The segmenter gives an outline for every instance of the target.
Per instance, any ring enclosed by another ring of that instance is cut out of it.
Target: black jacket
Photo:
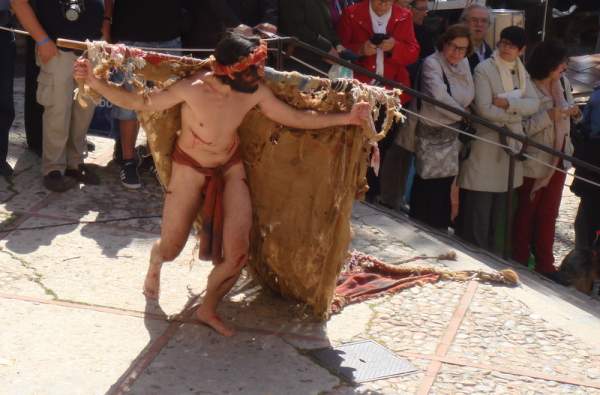
[[[478,55],[474,52],[468,57],[468,59],[471,71],[473,74],[475,68],[480,62]],[[491,48],[488,44],[484,42],[485,50],[485,59],[490,58],[493,52]]]
[[[226,28],[236,27],[242,23],[251,27],[255,26],[262,23],[269,23],[278,27],[279,19],[278,0],[209,0],[210,5],[219,20],[222,21]]]
[[[575,151],[573,155],[574,157],[597,167],[600,167],[600,139],[592,139],[579,136],[580,141],[574,141]],[[574,194],[580,197],[586,197],[595,199],[600,201],[600,188],[596,186],[576,178],[571,185],[571,189]],[[600,175],[594,172],[575,165],[575,175],[584,178],[600,184]],[[577,138],[575,132],[573,138]]]
[[[327,52],[333,47],[337,46],[340,42],[337,34],[334,28],[329,6],[328,0],[280,0],[280,22],[279,31],[281,35],[288,36],[293,36],[304,42]],[[324,71],[328,70],[331,65],[323,61],[320,57],[300,48],[295,48],[293,55]],[[302,72],[314,74],[297,63],[290,62],[291,68]]]

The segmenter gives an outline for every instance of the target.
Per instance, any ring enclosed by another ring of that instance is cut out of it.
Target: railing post
[[[283,44],[281,39],[277,39],[277,46],[276,65],[276,69],[280,72],[283,68]]]
[[[514,183],[515,160],[515,155],[509,154],[508,184],[508,186],[506,201],[505,232],[504,236],[503,257],[505,259],[510,259],[510,249],[512,234],[512,214],[513,206],[512,199],[513,201]]]

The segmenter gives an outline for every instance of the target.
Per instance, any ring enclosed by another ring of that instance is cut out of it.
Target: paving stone
[[[600,390],[589,387],[582,387],[550,381],[528,378],[520,376],[501,374],[505,382],[497,385],[498,373],[477,369],[465,369],[458,366],[444,364],[433,385],[430,394],[455,394],[460,392],[466,385],[470,386],[469,394],[479,393],[486,394],[537,394],[544,395],[569,393],[570,394],[600,394]]]
[[[553,328],[542,320],[531,320],[532,313],[516,300],[503,300],[499,303],[498,294],[494,288],[487,286],[481,286],[472,303],[473,308],[468,311],[448,355],[465,357],[474,362],[483,362],[486,356],[489,361],[495,356],[500,356],[509,366],[524,368],[549,374],[557,374],[584,379],[592,379],[588,372],[594,373],[594,368],[600,365],[600,359],[589,356],[591,351],[584,347],[567,333],[559,329]],[[571,344],[571,347],[557,348],[555,344]],[[493,344],[502,346],[492,348],[484,347],[485,344]],[[502,319],[492,319],[492,317],[506,317]]]
[[[2,323],[0,330],[0,356],[5,363],[0,365],[0,394],[36,395],[41,394],[56,395],[73,394],[104,394],[114,385],[150,342],[165,331],[167,322],[114,315],[99,312],[0,299],[0,319]]]
[[[205,286],[205,281],[212,264],[197,262],[190,267],[194,242],[190,240],[179,258],[173,262],[165,264],[163,270],[160,308],[152,303],[148,304],[141,292],[146,271],[150,248],[155,238],[145,233],[137,233],[131,230],[119,230],[96,225],[74,225],[68,227],[50,228],[37,231],[33,240],[29,231],[17,231],[10,234],[0,245],[10,253],[13,261],[26,262],[28,273],[35,276],[35,282],[43,285],[44,290],[58,299],[110,307],[143,311],[148,309],[157,313],[175,314],[180,312],[191,294],[199,294]],[[27,289],[17,290],[14,283],[0,283],[0,291],[28,295]],[[52,224],[58,221],[41,218],[33,218],[25,222],[24,226],[34,226]]]
[[[240,333],[232,338],[224,338],[201,326],[195,325],[184,325],[161,353],[132,387],[130,394],[163,394],[167,393],[180,394],[210,393],[273,394],[277,393],[294,394],[315,394],[330,390],[339,384],[339,379],[320,367],[275,336],[265,336]]]

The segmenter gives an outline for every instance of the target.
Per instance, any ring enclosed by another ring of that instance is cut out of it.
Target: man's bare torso
[[[177,142],[181,149],[191,156],[200,164],[206,167],[215,167],[225,163],[231,156],[237,148],[239,141],[237,130],[248,111],[257,104],[260,90],[252,94],[245,94],[234,91],[207,73],[199,73],[188,78],[186,84],[181,88],[185,100],[182,106],[182,130]]]

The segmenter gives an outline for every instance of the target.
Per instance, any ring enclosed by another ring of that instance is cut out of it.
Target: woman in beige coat
[[[526,37],[524,29],[512,25],[502,31],[498,47],[492,56],[477,66],[474,77],[475,91],[474,109],[475,113],[499,126],[505,126],[514,133],[523,135],[522,119],[538,111],[540,102],[533,85],[519,57],[524,53]],[[481,140],[474,139],[472,143],[471,154],[462,164],[459,176],[459,184],[461,191],[460,212],[456,230],[458,235],[466,240],[487,250],[499,252],[495,247],[496,231],[502,226],[508,188],[509,153],[505,149]],[[477,124],[477,136],[498,143],[502,142],[498,132]],[[515,166],[513,187],[519,187],[522,183],[523,172],[522,163],[516,161]],[[508,138],[511,154],[516,154],[521,150],[522,144],[516,140]]]

